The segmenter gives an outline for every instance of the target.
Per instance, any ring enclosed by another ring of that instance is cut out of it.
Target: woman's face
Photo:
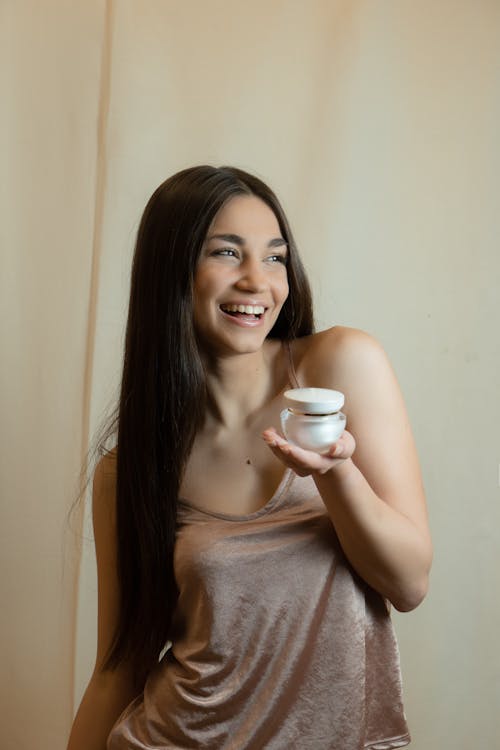
[[[274,212],[257,196],[237,196],[226,203],[217,214],[207,234],[195,272],[193,305],[195,327],[204,348],[217,356],[254,351],[261,347],[266,337],[273,327],[288,295],[288,285],[286,265],[288,249]]]

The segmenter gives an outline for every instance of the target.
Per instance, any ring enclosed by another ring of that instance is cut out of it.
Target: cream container
[[[346,425],[346,416],[340,410],[344,404],[344,395],[338,391],[321,388],[298,388],[288,390],[283,394],[288,407],[281,412],[281,424],[284,435],[289,442],[301,447],[321,454],[327,452],[332,444],[336,442],[343,432]]]

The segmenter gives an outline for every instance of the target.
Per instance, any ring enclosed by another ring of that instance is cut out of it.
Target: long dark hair
[[[178,172],[158,187],[147,204],[139,226],[132,269],[131,287],[120,398],[117,412],[118,434],[116,458],[117,496],[118,573],[120,585],[119,620],[114,639],[103,668],[112,670],[125,660],[131,660],[138,680],[144,677],[157,660],[168,638],[172,615],[178,593],[173,566],[177,501],[180,484],[196,433],[203,422],[207,400],[206,380],[193,325],[193,280],[198,258],[208,230],[216,214],[227,201],[238,195],[256,195],[273,210],[289,248],[288,273],[289,295],[269,336],[281,340],[312,334],[313,324],[310,288],[285,215],[276,196],[261,180],[239,169],[228,167],[197,166]]]

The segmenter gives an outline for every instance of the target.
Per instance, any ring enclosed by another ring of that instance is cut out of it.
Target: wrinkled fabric
[[[174,565],[180,593],[173,622],[172,645],[147,680],[145,689],[117,720],[108,740],[108,750],[142,749],[277,750],[296,748],[307,750],[389,750],[407,745],[410,740],[404,715],[398,649],[386,601],[358,577],[345,558],[324,505],[311,478],[300,478],[288,469],[272,499],[259,511],[244,516],[210,513],[180,501]]]

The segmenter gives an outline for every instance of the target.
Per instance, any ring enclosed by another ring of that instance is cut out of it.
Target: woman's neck
[[[269,341],[256,352],[206,361],[207,383],[209,395],[205,429],[238,429],[249,425],[255,416],[277,393],[282,372],[281,342]]]

